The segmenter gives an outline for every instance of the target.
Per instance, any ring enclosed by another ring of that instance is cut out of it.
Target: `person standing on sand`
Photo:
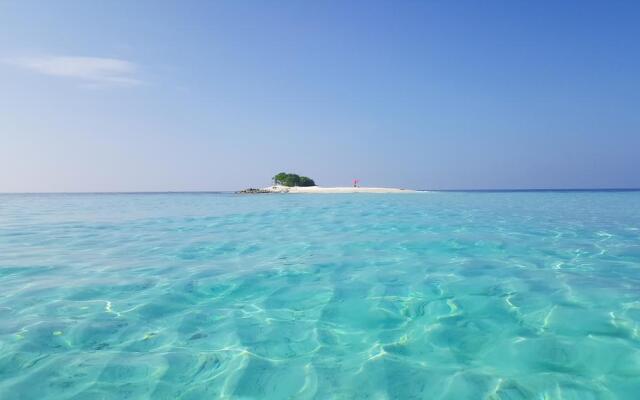
[[[356,187],[358,187],[359,180],[358,179],[354,179],[353,181],[353,185],[354,189]]]

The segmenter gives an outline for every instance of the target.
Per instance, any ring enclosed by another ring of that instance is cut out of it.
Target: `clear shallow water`
[[[199,399],[228,398],[313,399],[638,399],[640,395],[640,192],[426,193],[411,195],[266,195],[244,196],[221,194],[71,195],[0,195],[0,399]]]

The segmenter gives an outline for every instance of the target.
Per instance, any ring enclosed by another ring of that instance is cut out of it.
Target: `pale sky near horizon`
[[[357,177],[363,186],[394,186],[424,189],[595,188],[640,187],[640,2],[630,1],[459,1],[316,1],[216,1],[50,1],[10,0],[0,2],[0,192],[230,190],[268,185],[273,174],[284,170],[310,176],[322,185],[348,185]]]

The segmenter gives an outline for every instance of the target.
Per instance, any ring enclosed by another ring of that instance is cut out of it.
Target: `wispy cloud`
[[[72,78],[80,80],[89,86],[132,86],[139,85],[143,83],[136,75],[137,66],[133,63],[125,60],[110,58],[62,56],[43,56],[41,57],[34,57],[14,58],[5,61],[13,65],[47,75],[61,77]]]

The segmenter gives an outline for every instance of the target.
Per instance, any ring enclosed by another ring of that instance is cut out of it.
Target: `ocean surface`
[[[608,192],[520,192],[321,195],[140,194],[0,195],[0,399],[503,399],[640,399],[640,192]]]

